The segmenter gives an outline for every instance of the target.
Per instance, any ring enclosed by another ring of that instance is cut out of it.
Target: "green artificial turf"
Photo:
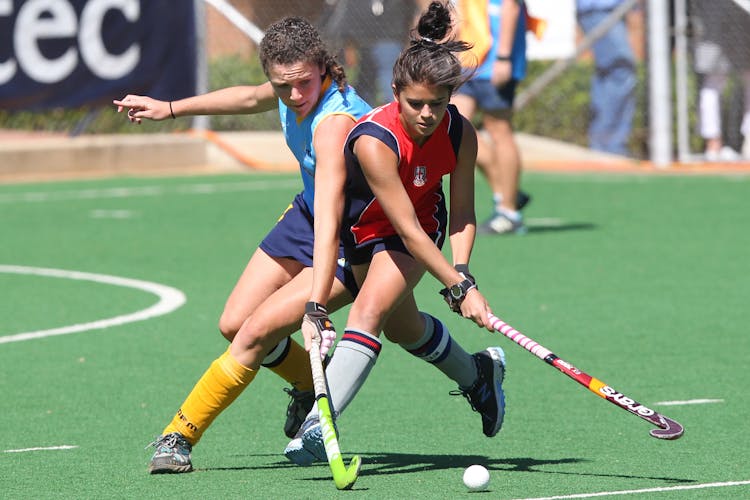
[[[2,403],[0,442],[0,495],[4,498],[406,498],[580,498],[580,494],[632,491],[631,497],[667,499],[700,498],[745,498],[750,496],[747,415],[748,298],[750,294],[750,177],[657,175],[551,174],[526,172],[522,185],[534,198],[525,213],[529,234],[510,237],[478,236],[470,267],[495,314],[575,366],[686,426],[684,438],[669,442],[650,438],[651,425],[596,396],[501,335],[481,330],[449,311],[438,295],[439,283],[427,275],[415,291],[420,308],[440,317],[467,351],[498,344],[507,351],[507,416],[502,430],[493,440],[482,436],[480,418],[462,398],[447,394],[456,387],[440,373],[387,341],[367,384],[338,423],[344,459],[360,453],[365,465],[353,491],[337,492],[325,463],[304,469],[289,464],[281,453],[288,440],[282,432],[287,399],[283,381],[266,370],[213,425],[192,452],[196,473],[170,476],[149,476],[145,470],[152,450],[143,448],[163,429],[198,378],[227,345],[216,327],[225,300],[255,246],[292,199],[299,182],[291,175],[243,175],[182,178],[122,178],[96,181],[0,186],[0,264],[77,271],[153,282],[182,291],[188,301],[167,315],[103,329],[0,344],[0,392]],[[0,338],[125,315],[152,306],[157,297],[141,290],[88,281],[0,272]],[[491,473],[490,492],[469,494],[460,480],[465,466],[483,463]],[[488,187],[478,178],[477,210],[480,221],[490,212]],[[712,403],[665,406],[661,402],[713,399]],[[332,315],[340,332],[345,324],[345,310]]]

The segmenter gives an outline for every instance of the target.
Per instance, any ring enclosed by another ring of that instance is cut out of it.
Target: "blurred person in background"
[[[705,143],[704,157],[708,161],[736,161],[742,158],[750,160],[750,13],[729,0],[717,2],[707,2],[695,1],[691,3],[692,24],[695,37],[695,70],[701,80],[698,99],[699,132]],[[740,75],[744,92],[744,115],[740,129],[744,139],[741,155],[729,146],[724,144],[721,111],[722,95],[731,76]]]
[[[481,124],[488,135],[487,139],[480,134],[477,162],[493,193],[493,212],[490,218],[477,228],[482,234],[521,234],[527,231],[520,211],[529,200],[529,196],[519,190],[521,171],[521,161],[520,152],[515,140],[511,123],[516,86],[526,75],[526,12],[523,0],[456,0],[459,38],[473,44],[471,56],[462,58],[465,68],[477,68],[474,76],[457,91],[452,100],[462,115],[470,119],[479,111],[483,112]]]
[[[419,7],[425,7],[430,2],[423,0],[326,0],[326,8],[320,21],[321,31],[325,37],[331,40],[331,46],[337,46],[344,50],[344,61],[349,68],[356,68],[356,87],[360,95],[371,105],[376,105],[394,100],[391,84],[393,66],[408,39],[408,32],[413,27]]]
[[[628,28],[623,17],[609,30],[593,44],[594,72],[591,82],[590,99],[590,121],[588,133],[589,147],[594,150],[625,156],[629,155],[628,146],[636,104],[636,89],[637,79],[635,58],[630,44]],[[625,0],[576,0],[577,21],[586,36],[605,20]]]

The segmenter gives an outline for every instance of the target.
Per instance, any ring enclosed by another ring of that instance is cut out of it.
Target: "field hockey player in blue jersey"
[[[313,402],[309,357],[302,347],[287,337],[299,329],[306,301],[312,300],[338,308],[352,301],[356,286],[349,272],[337,263],[339,256],[338,223],[343,205],[343,185],[345,174],[342,152],[345,137],[354,124],[371,107],[347,84],[344,70],[326,49],[317,31],[306,19],[290,17],[271,24],[259,47],[260,60],[269,81],[260,85],[231,87],[176,101],[159,101],[146,96],[128,95],[113,103],[135,123],[195,115],[248,114],[263,112],[277,108],[287,144],[299,163],[304,189],[295,198],[249,260],[227,301],[219,323],[220,332],[231,342],[229,349],[212,363],[154,444],[156,449],[149,466],[150,473],[188,472],[192,470],[191,451],[211,422],[252,382],[261,366],[267,366],[293,385],[284,433],[293,437]],[[331,264],[319,270],[326,275],[311,293],[313,259]],[[329,348],[334,338],[328,338],[323,349]]]

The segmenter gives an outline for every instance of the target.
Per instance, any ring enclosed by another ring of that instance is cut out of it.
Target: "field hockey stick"
[[[323,364],[320,354],[320,346],[321,338],[319,332],[315,332],[312,339],[311,348],[309,352],[316,400],[325,449],[328,461],[336,487],[340,490],[351,489],[357,479],[361,466],[361,459],[357,454],[353,457],[348,468],[345,465],[340,451],[328,398],[327,386]]]
[[[681,437],[684,432],[683,426],[677,422],[658,413],[617,391],[610,386],[580,370],[562,359],[541,345],[521,333],[492,314],[489,317],[490,323],[494,329],[547,363],[553,366],[597,395],[623,409],[649,422],[659,428],[650,430],[650,435],[655,438],[671,440]]]

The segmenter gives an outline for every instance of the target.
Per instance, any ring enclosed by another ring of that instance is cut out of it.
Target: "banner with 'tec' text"
[[[196,93],[196,43],[193,1],[176,0],[0,0],[0,110],[40,110],[52,108],[104,104],[127,93],[146,94],[159,99],[179,99]]]

